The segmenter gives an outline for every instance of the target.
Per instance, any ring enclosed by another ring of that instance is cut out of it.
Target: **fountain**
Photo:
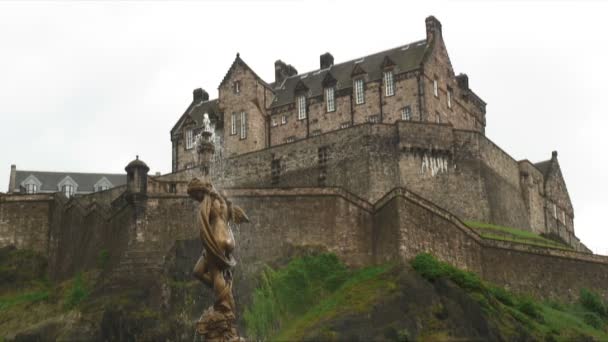
[[[236,307],[232,292],[232,270],[236,263],[233,254],[236,244],[230,225],[231,221],[237,224],[250,221],[241,208],[232,204],[226,197],[215,189],[210,178],[210,168],[215,150],[213,139],[213,131],[208,115],[204,115],[203,130],[197,137],[196,147],[203,179],[193,178],[188,185],[188,193],[190,197],[200,203],[197,212],[197,224],[203,248],[202,254],[196,263],[192,274],[205,285],[213,289],[215,300],[214,304],[205,310],[196,324],[196,332],[206,341],[245,341],[239,336],[236,326]]]

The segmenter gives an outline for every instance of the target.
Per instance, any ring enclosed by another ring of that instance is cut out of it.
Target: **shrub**
[[[602,317],[608,316],[608,313],[606,307],[598,294],[594,292],[584,288],[580,289],[579,301],[584,308]]]
[[[517,309],[521,312],[534,319],[537,320],[541,321],[543,318],[541,311],[537,304],[530,298],[528,297],[522,297],[517,307]]]
[[[508,292],[508,291],[501,287],[494,286],[490,286],[488,289],[489,293],[494,296],[497,300],[508,306],[514,306],[515,302],[515,299],[512,294]]]
[[[67,297],[64,304],[64,307],[69,310],[77,306],[81,302],[88,296],[88,292],[85,284],[81,273],[78,273],[76,276],[67,292]]]
[[[590,326],[597,329],[601,329],[603,324],[601,317],[599,317],[596,313],[592,312],[588,312],[584,313],[583,318],[584,322]]]

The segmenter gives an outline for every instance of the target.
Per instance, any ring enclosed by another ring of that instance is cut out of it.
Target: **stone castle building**
[[[238,54],[219,86],[217,99],[210,100],[207,91],[195,89],[193,101],[171,131],[173,172],[179,173],[195,166],[194,139],[200,130],[204,113],[208,113],[215,126],[216,143],[221,147],[217,159],[221,172],[216,172],[216,178],[224,176],[223,186],[262,186],[267,187],[330,186],[341,187],[373,203],[395,187],[404,187],[449,210],[463,219],[516,227],[559,237],[577,249],[587,251],[574,234],[572,206],[555,151],[549,160],[538,163],[514,159],[485,136],[486,104],[469,86],[468,75],[455,73],[443,40],[441,23],[434,16],[426,19],[426,37],[422,40],[338,64],[330,53],[321,54],[319,69],[304,73],[280,60],[275,61],[275,82],[265,82]]]
[[[320,248],[336,254],[350,266],[406,261],[421,252],[429,252],[450,263],[475,272],[488,281],[544,297],[576,299],[580,287],[594,289],[608,299],[608,257],[593,254],[576,238],[573,225],[574,212],[555,151],[548,160],[537,163],[514,159],[485,136],[486,104],[470,88],[467,75],[454,73],[443,39],[441,24],[434,16],[426,19],[426,39],[336,65],[330,53],[321,54],[319,70],[302,73],[283,61],[275,62],[275,81],[264,82],[238,54],[219,85],[218,99],[211,99],[203,89],[194,90],[193,100],[171,130],[172,172],[164,175],[148,175],[149,167],[139,158],[126,165],[126,184],[101,191],[67,198],[62,192],[40,193],[14,192],[0,195],[0,244],[32,249],[48,255],[50,276],[58,280],[96,266],[101,252],[108,252],[109,262],[106,276],[109,286],[134,286],[157,291],[159,298],[167,298],[169,289],[164,282],[168,261],[183,260],[186,276],[201,251],[194,204],[186,192],[188,182],[204,170],[195,145],[206,113],[212,122],[216,151],[209,175],[216,186],[247,212],[251,222],[234,227],[240,262],[235,275],[246,279],[235,292],[245,297],[264,264],[289,258],[295,249]],[[466,224],[468,220],[523,229],[563,241],[562,248],[485,237]]]

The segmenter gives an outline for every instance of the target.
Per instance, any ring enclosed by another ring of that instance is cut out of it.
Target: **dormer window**
[[[391,71],[386,71],[383,73],[385,92],[385,96],[393,96],[395,93],[393,72]]]
[[[188,129],[187,131],[186,129],[186,149],[192,149],[194,146],[194,136],[193,131],[192,129]]]
[[[306,118],[307,113],[306,112],[306,97],[303,95],[298,95],[296,98],[296,102],[298,110],[298,120],[302,120]]]
[[[27,194],[34,194],[38,192],[38,188],[36,184],[31,183],[29,184],[25,184],[25,189]]]
[[[240,86],[240,81],[235,81],[233,84],[233,90],[234,94],[240,94],[241,87]]]
[[[75,191],[75,187],[73,185],[69,184],[66,184],[62,186],[62,191],[66,197],[72,197]]]
[[[336,110],[335,105],[335,88],[331,87],[327,87],[329,88],[325,88],[325,92],[326,108],[327,112],[332,112]]]
[[[434,79],[433,82],[433,93],[435,97],[438,97],[438,83],[437,79]]]
[[[363,104],[365,101],[364,84],[364,80],[362,79],[358,79],[354,81],[355,104]]]

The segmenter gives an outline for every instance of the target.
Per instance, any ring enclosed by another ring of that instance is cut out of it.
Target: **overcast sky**
[[[575,231],[582,241],[596,252],[608,255],[607,208],[608,146],[606,104],[608,100],[608,37],[605,23],[608,5],[599,1],[541,1],[535,2],[453,1],[449,2],[371,1],[312,1],[122,2],[76,2],[20,3],[0,2],[0,176],[1,192],[7,189],[11,163],[19,169],[119,173],[138,153],[154,172],[171,172],[170,129],[191,102],[193,88],[202,87],[216,98],[218,86],[237,53],[266,81],[274,81],[274,61],[280,58],[303,72],[318,68],[319,55],[329,50],[337,63],[425,38],[424,17],[433,14],[442,22],[444,38],[456,73],[468,73],[471,88],[487,103],[487,136],[517,159],[528,159],[534,162],[549,159],[552,150],[556,150],[575,210]]]

